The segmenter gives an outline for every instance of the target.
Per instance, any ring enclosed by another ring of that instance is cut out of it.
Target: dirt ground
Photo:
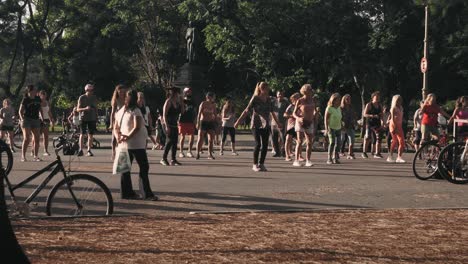
[[[199,214],[195,215],[151,217],[138,216],[124,217],[68,219],[17,219],[13,221],[17,237],[32,263],[305,263],[468,263],[468,210],[350,210],[341,211],[294,213]]]

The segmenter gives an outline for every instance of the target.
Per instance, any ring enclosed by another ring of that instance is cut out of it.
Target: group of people
[[[355,160],[355,134],[358,117],[352,106],[351,96],[335,93],[329,98],[323,118],[319,110],[319,103],[315,96],[315,92],[310,84],[305,84],[287,100],[282,91],[277,92],[276,97],[270,97],[270,88],[266,82],[259,82],[256,86],[252,97],[240,116],[236,117],[236,108],[232,98],[227,98],[219,111],[213,93],[209,91],[196,110],[192,97],[192,89],[187,87],[183,90],[173,87],[167,90],[167,96],[159,122],[162,131],[153,135],[155,121],[145,101],[144,94],[120,84],[116,86],[112,98],[108,130],[112,131],[112,160],[116,157],[117,146],[126,145],[131,161],[135,159],[140,169],[139,176],[141,197],[150,200],[157,200],[151,189],[148,178],[149,162],[146,150],[148,139],[156,146],[162,133],[165,137],[164,150],[160,164],[167,166],[177,166],[182,164],[176,159],[178,146],[180,150],[178,157],[193,157],[200,159],[205,141],[208,146],[207,159],[214,159],[214,141],[218,133],[222,133],[219,155],[223,155],[226,138],[230,135],[232,155],[238,155],[236,149],[236,129],[249,116],[251,129],[255,141],[252,170],[256,172],[267,171],[265,164],[270,140],[275,157],[285,157],[285,161],[293,161],[292,166],[313,166],[311,158],[313,144],[322,122],[325,134],[328,140],[327,164],[340,164],[340,156]],[[381,103],[379,92],[374,92],[362,113],[364,136],[362,158],[369,159],[368,150],[372,153],[374,158],[383,158],[381,145],[385,131],[391,140],[387,162],[404,163],[405,134],[403,128],[403,112],[402,96],[393,95],[389,110],[385,111]],[[43,135],[44,155],[50,155],[48,151],[48,132],[50,124],[54,121],[45,90],[39,91],[32,85],[28,85],[18,111],[24,138],[20,161],[26,161],[26,152],[32,137],[32,155],[34,161],[40,161],[38,154],[40,142],[39,137]],[[419,146],[426,140],[439,135],[438,124],[438,115],[444,115],[451,123],[455,118],[468,119],[468,98],[464,95],[457,100],[456,107],[451,117],[438,105],[434,94],[429,94],[414,114],[415,147]],[[96,131],[97,115],[97,101],[92,84],[87,84],[68,120],[80,128],[80,147],[78,155],[93,156],[92,149],[93,136]],[[0,128],[2,138],[7,134],[12,142],[13,121],[15,112],[9,99],[5,99],[0,110]],[[132,188],[130,172],[121,175],[121,198],[132,199],[140,196]],[[468,126],[460,122],[459,129],[462,133],[466,133]],[[344,141],[348,143],[347,153],[341,156]],[[88,134],[88,141],[84,152],[83,134]],[[194,154],[192,154],[196,131],[198,135]],[[305,158],[301,155],[305,144]],[[188,147],[184,148],[188,136]],[[168,161],[169,151],[172,155]]]

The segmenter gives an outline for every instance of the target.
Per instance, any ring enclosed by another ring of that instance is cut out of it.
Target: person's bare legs
[[[186,134],[182,133],[180,135],[179,147],[180,145],[180,152],[179,156],[184,156],[184,149],[185,135]]]
[[[43,142],[44,150],[44,154],[48,155],[49,154],[48,150],[49,138],[49,130],[48,126],[46,126],[41,128],[41,133],[43,136]]]
[[[286,160],[289,160],[290,159],[292,155],[291,150],[292,140],[292,136],[288,134],[286,137],[285,148],[286,156]]]
[[[197,153],[196,158],[199,159],[201,150],[202,150],[204,139],[205,132],[200,129],[199,128],[198,135],[196,151]]]
[[[33,128],[31,129],[32,135],[33,143],[33,154],[34,158],[38,159],[38,154],[40,142],[40,128]]]
[[[92,148],[93,138],[93,134],[89,134],[88,132],[88,140],[87,145],[88,143],[87,150],[88,151],[90,151]]]
[[[22,130],[23,134],[23,139],[22,150],[21,155],[22,153],[22,160],[25,161],[26,159],[26,152],[30,142],[31,138],[31,128],[24,128],[23,126]]]
[[[312,134],[304,133],[306,142],[306,162],[310,162],[311,160],[312,146],[313,138]]]
[[[296,148],[295,151],[295,162],[299,162],[301,156],[302,150],[302,143],[303,139],[302,132],[297,132]]]
[[[213,152],[213,146],[215,138],[218,135],[214,135],[216,134],[215,131],[211,130],[210,130],[206,133],[208,133],[208,146],[209,158],[214,159]]]

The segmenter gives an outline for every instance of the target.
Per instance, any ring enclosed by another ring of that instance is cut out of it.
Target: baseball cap
[[[183,92],[186,93],[191,93],[192,91],[192,89],[188,87],[184,88]]]
[[[94,86],[91,84],[87,84],[85,87],[85,91],[89,91],[94,89]]]

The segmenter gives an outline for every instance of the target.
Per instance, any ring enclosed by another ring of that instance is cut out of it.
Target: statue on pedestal
[[[195,54],[196,32],[196,28],[193,26],[191,20],[189,23],[189,26],[186,33],[185,38],[187,42],[187,53],[186,58],[189,63],[190,63],[194,62],[195,58]]]

